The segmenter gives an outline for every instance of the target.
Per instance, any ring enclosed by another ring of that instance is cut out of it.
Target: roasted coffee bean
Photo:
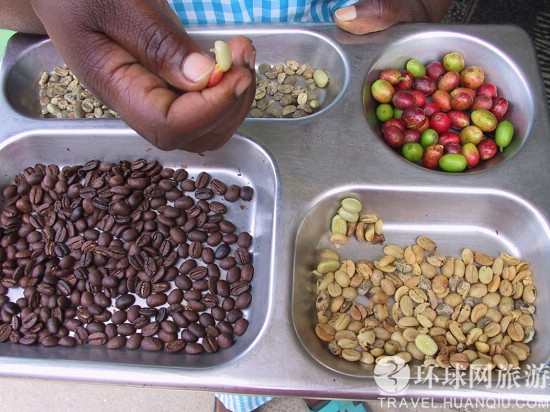
[[[197,199],[204,200],[208,200],[213,198],[214,194],[214,192],[209,188],[199,188],[195,190],[195,196]],[[30,209],[30,204],[29,207]]]
[[[174,322],[178,327],[183,328],[187,327],[189,323],[189,320],[180,312],[174,312],[176,313],[172,313],[171,316]]]
[[[88,336],[88,343],[92,345],[97,346],[105,345],[107,342],[107,337],[104,332],[94,332]]]
[[[214,262],[215,260],[215,256],[214,252],[211,248],[207,247],[203,247],[203,249],[201,253],[201,257],[202,261],[206,264],[210,264]]]
[[[187,275],[183,274],[178,276],[174,279],[175,286],[180,289],[183,290],[188,290],[190,289],[192,285],[192,281],[191,280]]]
[[[129,350],[135,350],[141,347],[141,344],[144,338],[143,337],[140,333],[135,333],[134,335],[130,336],[126,342],[126,348]]]
[[[214,253],[215,258],[220,260],[226,258],[230,252],[231,250],[230,246],[224,243],[222,243],[222,244],[218,246]]]
[[[222,259],[221,258],[219,265],[221,269],[227,270],[236,265],[236,261],[234,257],[230,256],[228,256]]]
[[[250,282],[252,280],[254,273],[254,268],[251,263],[247,263],[242,266],[241,271],[241,279],[244,281]]]
[[[224,195],[224,199],[229,202],[234,202],[239,199],[240,193],[240,186],[233,184],[228,187]]]
[[[226,297],[222,302],[221,307],[227,312],[231,311],[235,306],[235,300],[231,297]]]
[[[246,331],[249,325],[249,323],[245,318],[241,317],[235,323],[233,327],[233,332],[238,336],[239,336],[243,335]]]
[[[235,256],[236,263],[243,265],[250,262],[250,255],[247,249],[240,247],[235,251],[234,257]]]
[[[213,353],[217,352],[218,348],[218,344],[215,337],[210,336],[206,336],[202,341],[202,345],[205,351],[209,353]]]
[[[119,325],[124,323],[127,319],[127,313],[124,311],[126,310],[118,310],[114,312],[111,317],[111,322],[116,325]]]
[[[221,297],[225,297],[229,296],[230,292],[230,288],[229,285],[227,281],[223,279],[219,279],[217,283],[217,289],[218,293]]]
[[[207,308],[211,308],[217,305],[218,303],[218,298],[215,294],[211,293],[207,293],[203,296],[202,301],[202,302]]]
[[[197,300],[189,300],[187,304],[188,307],[192,310],[196,312],[200,312],[205,310],[206,309],[206,305],[202,302]]]
[[[231,334],[226,332],[222,332],[224,333],[221,333],[217,336],[216,341],[217,342],[219,347],[223,349],[228,348],[233,345],[233,339]]]
[[[68,336],[63,336],[58,339],[58,344],[59,346],[68,347],[72,347],[76,345],[77,343],[76,339],[74,337]]]
[[[222,239],[223,242],[229,245],[232,245],[236,243],[237,241],[237,235],[233,233],[228,233],[223,236]]]
[[[233,333],[233,326],[228,321],[224,320],[223,320],[219,322],[218,323],[216,326],[220,332],[221,333]]]
[[[105,331],[104,331],[106,335],[108,340],[112,339],[113,337],[117,336],[117,327],[115,324],[111,323],[105,325]]]
[[[206,336],[206,333],[203,326],[201,324],[197,323],[190,323],[187,328],[187,330],[191,332],[194,335],[199,338]]]
[[[27,333],[18,339],[18,343],[25,345],[32,345],[38,341],[38,335],[35,333]]]
[[[6,323],[2,323],[1,325],[0,323],[0,342],[4,342],[8,340],[12,331],[11,325],[10,325]]]
[[[192,310],[188,309],[187,309],[182,312],[185,318],[190,322],[194,322],[198,321],[198,313]]]
[[[106,346],[109,349],[117,349],[121,348],[125,346],[127,342],[127,339],[123,336],[118,335],[120,336],[115,336],[108,340]]]
[[[245,201],[249,201],[252,199],[253,195],[253,189],[249,186],[244,186],[240,188],[239,195],[241,199]]]
[[[237,240],[237,245],[241,248],[247,249],[251,246],[252,239],[251,235],[247,232],[242,232],[238,235]]]
[[[218,336],[220,332],[219,331],[215,326],[206,326],[205,329],[207,336],[216,337]]]
[[[208,280],[206,279],[198,279],[200,280],[193,281],[192,286],[193,289],[203,292],[208,290]]]
[[[228,269],[226,276],[226,281],[231,284],[235,283],[241,279],[241,271],[239,267],[238,266],[234,266]]]
[[[225,319],[226,313],[222,308],[218,306],[215,306],[211,308],[211,314],[215,320],[220,321],[224,319]]]
[[[236,228],[234,224],[226,220],[223,220],[219,222],[220,231],[227,234],[227,233],[231,233],[235,232]]]
[[[168,304],[181,303],[183,300],[183,291],[180,289],[174,289],[168,294],[167,298],[167,302]]]
[[[248,307],[252,299],[252,295],[248,292],[243,292],[245,293],[240,294],[235,301],[235,307],[239,309],[244,309]]]
[[[198,337],[194,334],[188,329],[184,329],[181,333],[181,338],[187,343],[193,343],[198,341]]]
[[[206,277],[208,273],[207,268],[206,266],[196,266],[195,268],[191,269],[188,276],[193,280],[197,280],[202,279]]]
[[[239,281],[231,285],[230,290],[230,294],[234,296],[237,296],[249,290],[250,286],[249,282],[243,281]]]
[[[187,275],[190,271],[193,268],[197,266],[197,262],[195,260],[191,259],[188,259],[182,263],[179,268],[179,272],[184,275]]]
[[[219,245],[221,241],[223,236],[221,232],[218,231],[218,232],[211,233],[208,237],[206,241],[207,244],[212,247]]]
[[[129,336],[133,335],[136,331],[136,330],[135,326],[129,323],[122,323],[117,326],[117,333],[124,336]]]
[[[185,346],[185,352],[190,355],[193,355],[202,353],[204,350],[203,346],[201,344],[195,343],[190,343]]]
[[[141,342],[141,348],[147,351],[161,351],[163,348],[164,344],[159,338],[151,336],[145,336]]]
[[[123,310],[128,308],[134,304],[136,299],[134,295],[130,294],[126,294],[121,296],[116,299],[115,304],[117,308]]]
[[[146,304],[151,307],[155,307],[164,305],[167,301],[167,295],[164,293],[156,293],[149,295],[146,299]]]
[[[216,195],[222,195],[226,193],[227,187],[224,183],[217,179],[212,179],[210,183],[210,186],[214,193],[218,194]]]
[[[177,353],[181,351],[185,348],[186,344],[186,342],[182,339],[176,339],[172,341],[167,343],[166,344],[166,351],[169,353]]]
[[[141,330],[142,335],[145,337],[149,336],[153,336],[157,334],[161,325],[157,322],[150,322],[142,327]]]

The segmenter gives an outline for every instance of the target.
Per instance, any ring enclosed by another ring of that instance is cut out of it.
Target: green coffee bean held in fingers
[[[505,121],[500,122],[497,127],[495,131],[495,142],[499,146],[501,153],[504,148],[508,146],[511,142],[513,138],[514,134],[514,127],[512,123],[507,120],[503,120]]]

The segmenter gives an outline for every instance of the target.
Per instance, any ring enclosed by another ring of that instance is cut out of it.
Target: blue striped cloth
[[[206,1],[196,0],[167,0],[183,23],[242,23],[265,22],[333,22],[333,12],[339,8],[353,4],[358,0],[210,0]]]
[[[252,411],[256,409],[265,403],[273,399],[273,397],[240,395],[224,394],[220,393],[215,395],[224,405],[228,410],[235,412],[248,412]]]

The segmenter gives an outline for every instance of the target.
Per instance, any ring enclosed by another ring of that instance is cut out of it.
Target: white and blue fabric
[[[195,0],[168,0],[169,3],[184,24],[225,23],[248,23],[281,22],[303,23],[308,22],[333,22],[334,10],[353,4],[358,0],[211,0],[207,1]]]
[[[248,412],[252,411],[256,409],[265,403],[273,399],[273,397],[259,396],[233,395],[231,394],[216,394],[216,397],[223,403],[225,407],[231,411],[236,412]]]

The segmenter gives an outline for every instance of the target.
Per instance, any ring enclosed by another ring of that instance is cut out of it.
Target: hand
[[[197,153],[218,148],[230,138],[248,113],[254,94],[254,72],[255,50],[250,40],[241,36],[228,41],[233,57],[233,65],[216,87],[206,88],[215,63],[213,57],[199,48],[187,34],[173,12],[164,0],[74,0],[69,2],[61,0],[30,0],[34,11],[66,63],[84,85],[90,89],[106,104],[117,112],[126,123],[154,145],[164,150],[181,149]]]
[[[450,4],[451,0],[361,0],[351,6],[344,7],[336,10],[334,17],[336,24],[344,30],[356,34],[364,34],[384,30],[398,23],[413,22],[439,22],[443,17]]]

